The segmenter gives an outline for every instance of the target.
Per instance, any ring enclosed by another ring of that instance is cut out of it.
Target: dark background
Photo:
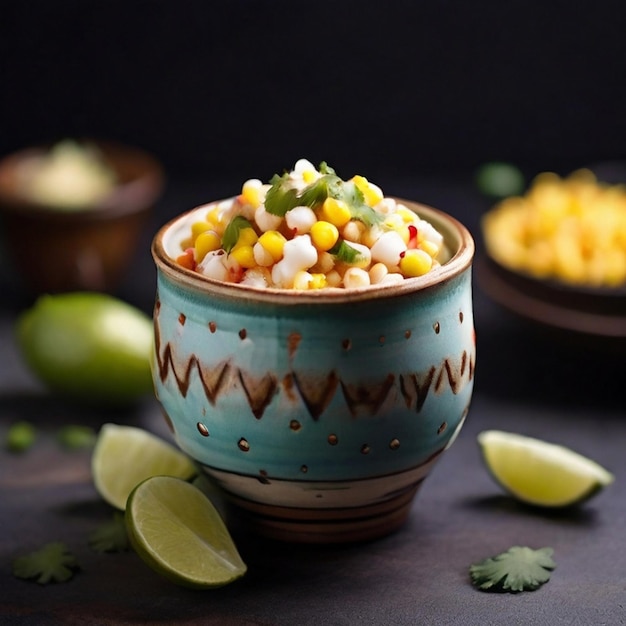
[[[530,2],[526,0],[491,1],[415,0],[299,2],[280,0],[162,0],[3,0],[0,4],[0,155],[33,143],[86,135],[116,139],[152,150],[164,163],[171,178],[202,180],[268,178],[276,171],[290,168],[298,157],[327,161],[347,177],[357,171],[382,184],[390,177],[411,177],[468,172],[486,160],[508,160],[533,173],[546,168],[565,172],[590,162],[622,159],[626,150],[626,14],[622,0]]]

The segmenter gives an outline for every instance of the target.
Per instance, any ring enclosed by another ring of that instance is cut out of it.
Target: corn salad
[[[177,259],[179,264],[213,279],[256,286],[301,290],[332,288],[355,288],[399,282],[407,278],[422,276],[442,263],[443,237],[434,227],[398,201],[384,196],[379,187],[358,175],[347,181],[340,179],[332,168],[323,163],[317,168],[306,159],[300,159],[289,173],[274,176],[267,185],[256,179],[246,180],[238,197],[215,204],[207,204],[204,219],[194,222]]]
[[[578,170],[565,179],[553,173],[542,173],[532,183],[525,195],[506,198],[483,217],[482,225],[487,251],[494,260],[512,270],[526,273],[540,279],[555,279],[564,283],[582,286],[615,287],[626,283],[626,187],[599,183],[590,170]]]

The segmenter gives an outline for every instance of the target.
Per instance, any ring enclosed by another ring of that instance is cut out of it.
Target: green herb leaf
[[[39,550],[17,558],[13,562],[13,573],[15,577],[33,581],[43,585],[54,582],[64,582],[70,580],[79,566],[74,556],[63,542],[53,542],[45,545]]]
[[[129,551],[129,541],[123,513],[119,512],[115,512],[112,519],[104,523],[93,531],[88,539],[89,546],[99,553],[108,553]]]
[[[337,242],[328,252],[338,260],[350,264],[357,262],[362,257],[362,253],[348,244],[344,240],[340,239]]]
[[[270,181],[271,186],[268,190],[265,197],[264,205],[267,212],[277,216],[283,217],[291,209],[298,205],[298,191],[292,186],[288,172],[280,176],[276,173]]]
[[[60,445],[69,450],[74,450],[94,447],[97,436],[95,430],[91,427],[79,425],[68,425],[60,429],[57,435],[57,439]]]
[[[25,421],[18,421],[11,425],[8,430],[6,437],[6,447],[10,452],[20,453],[26,451],[34,444],[36,437],[36,428],[32,423]]]
[[[236,215],[229,223],[225,229],[222,242],[224,250],[229,253],[236,244],[238,240],[240,232],[246,228],[252,228],[251,223],[244,217],[240,215]]]
[[[553,550],[547,547],[536,550],[526,547],[514,546],[507,551],[494,557],[489,558],[470,566],[470,576],[474,585],[480,590],[513,593],[536,590],[550,579],[551,571],[557,566],[552,558]]]
[[[320,164],[318,169],[321,174],[332,174],[332,175],[336,174],[335,170],[331,167],[324,161],[323,160]]]

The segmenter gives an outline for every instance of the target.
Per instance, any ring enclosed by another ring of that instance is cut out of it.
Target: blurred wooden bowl
[[[0,218],[8,261],[20,277],[26,289],[36,294],[78,290],[113,291],[129,268],[136,251],[136,247],[154,205],[164,187],[164,176],[161,164],[151,155],[139,149],[111,142],[84,140],[85,144],[95,146],[101,153],[103,162],[115,173],[116,182],[110,193],[94,205],[80,210],[66,210],[32,200],[25,196],[20,185],[20,170],[25,161],[47,154],[51,146],[37,146],[12,153],[0,161]]]

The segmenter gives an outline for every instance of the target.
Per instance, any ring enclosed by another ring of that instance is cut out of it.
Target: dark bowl
[[[590,287],[569,285],[555,280],[541,280],[525,274],[511,270],[501,265],[487,255],[483,255],[476,263],[478,282],[482,289],[495,301],[516,314],[546,326],[596,338],[603,337],[607,339],[626,339],[626,286],[612,288],[604,287]]]
[[[111,192],[94,206],[79,210],[65,210],[48,206],[25,197],[18,184],[20,167],[25,161],[46,154],[51,146],[36,146],[10,154],[0,161],[0,218],[8,262],[20,277],[26,289],[36,294],[78,290],[113,291],[130,265],[138,242],[154,205],[163,190],[164,177],[161,165],[153,156],[139,149],[115,143],[89,140],[88,143],[98,148],[104,161],[116,175],[116,183]]]

